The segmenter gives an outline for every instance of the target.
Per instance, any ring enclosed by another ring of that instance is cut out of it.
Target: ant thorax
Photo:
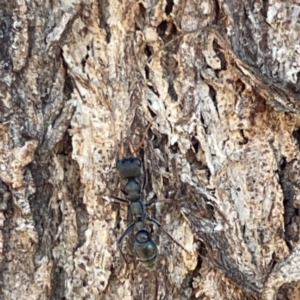
[[[140,200],[138,201],[130,202],[129,204],[133,219],[136,220],[143,220],[145,217],[145,207],[144,203]]]
[[[143,221],[137,221],[134,226],[134,229],[135,233],[134,231],[135,234],[140,231],[142,230],[146,230],[146,223]]]
[[[130,201],[138,201],[141,197],[141,185],[139,181],[135,178],[129,178],[127,184],[125,185],[124,192],[126,196],[126,198]]]

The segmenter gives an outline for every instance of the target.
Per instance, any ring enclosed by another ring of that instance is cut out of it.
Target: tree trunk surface
[[[0,0],[0,219],[1,299],[213,299],[300,299],[300,244],[299,240],[300,176],[300,106],[299,87],[300,75],[299,1],[202,0],[164,1],[80,1]],[[142,199],[147,203],[155,203],[146,210],[174,238],[175,242],[161,229],[149,223],[147,228],[158,247],[158,257],[155,270],[146,269],[135,256],[132,233],[121,243],[127,265],[118,250],[117,241],[132,221],[129,206],[114,201],[110,196],[124,197],[122,191],[126,182],[120,178],[116,165],[117,158],[135,154],[142,159],[147,180]],[[135,153],[129,152],[131,144],[137,148]]]

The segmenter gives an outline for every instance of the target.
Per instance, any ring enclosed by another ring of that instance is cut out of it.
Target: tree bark
[[[0,0],[0,138],[0,191],[1,299],[300,299],[300,250],[299,235],[300,179],[299,52],[299,5],[294,1],[245,1],[231,0],[139,1],[6,1]],[[110,195],[121,197],[125,182],[120,178],[115,166],[123,143],[129,156],[129,141],[134,146],[142,144],[136,153],[143,161],[147,183],[144,192],[144,201],[156,203],[148,211],[184,249],[171,240],[163,231],[150,224],[148,228],[159,250],[158,261],[154,270],[144,269],[134,254],[132,233],[121,244],[129,264],[124,263],[116,243],[131,221],[129,208],[125,205],[114,202]]]

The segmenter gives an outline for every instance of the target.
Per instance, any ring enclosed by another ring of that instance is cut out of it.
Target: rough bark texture
[[[300,244],[299,240],[300,176],[300,105],[299,88],[300,54],[299,21],[300,7],[298,1],[205,0],[127,1],[78,1],[0,0],[0,191],[1,299],[300,299]],[[134,255],[131,234],[121,245],[129,261],[127,267],[117,249],[117,240],[131,221],[127,206],[112,202],[109,194],[120,195],[124,182],[120,180],[115,168],[120,141],[128,139],[136,146],[146,136],[144,145],[137,153],[145,162],[148,181],[145,191],[145,200],[158,202],[149,211],[190,254],[186,253],[155,227],[148,226],[160,250],[156,270],[148,271],[139,264]]]

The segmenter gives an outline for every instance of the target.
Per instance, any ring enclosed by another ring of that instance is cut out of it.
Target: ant
[[[132,215],[133,221],[121,236],[118,241],[118,247],[121,254],[126,263],[128,263],[121,249],[121,244],[125,236],[129,234],[133,229],[135,234],[134,239],[134,250],[139,261],[147,268],[152,269],[156,264],[158,252],[156,243],[151,239],[151,235],[147,228],[145,221],[146,220],[155,224],[173,241],[180,247],[187,252],[168,232],[163,229],[161,224],[156,219],[152,218],[147,214],[146,209],[147,206],[143,200],[142,193],[146,185],[146,177],[144,174],[144,181],[143,188],[138,178],[143,175],[143,168],[141,159],[135,156],[136,151],[141,147],[142,141],[135,150],[130,142],[128,142],[132,156],[130,157],[124,157],[124,146],[123,142],[120,152],[122,158],[117,161],[116,167],[119,172],[119,174],[122,179],[127,179],[127,183],[122,191],[125,195],[126,199],[125,199],[112,195],[109,196],[120,202],[128,204]]]

